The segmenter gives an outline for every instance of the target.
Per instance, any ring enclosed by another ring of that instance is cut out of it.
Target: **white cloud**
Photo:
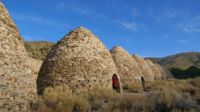
[[[175,42],[177,43],[184,44],[188,42],[190,40],[182,39],[180,40],[176,40]]]
[[[195,26],[191,25],[189,26],[184,26],[182,29],[183,31],[189,33],[196,32],[200,32],[200,27]]]
[[[197,15],[195,19],[198,20],[200,20],[200,15]]]
[[[176,28],[181,31],[183,32],[190,33],[200,33],[200,19],[198,15],[197,17],[193,17],[193,18],[185,22],[180,23],[176,25],[175,24],[175,28]]]
[[[173,18],[177,16],[177,11],[173,10],[168,10],[170,9],[166,10],[165,10],[163,14],[165,16],[163,17],[169,18]]]
[[[25,22],[23,21],[26,21],[34,23],[39,23],[40,25],[40,23],[44,25],[44,24],[47,25],[53,26],[56,27],[69,27],[69,25],[68,24],[64,22],[60,22],[48,19],[38,16],[34,15],[24,14],[13,13],[14,20],[15,19]]]
[[[39,17],[31,15],[27,15],[14,13],[13,16],[15,19],[22,20],[27,20],[37,22],[41,21],[43,20]]]
[[[134,8],[131,10],[131,15],[134,17],[139,17],[140,15],[140,13],[138,9]]]
[[[160,13],[156,14],[157,13],[153,13],[156,11],[150,12],[152,13],[151,16],[152,17],[156,19],[156,21],[161,23],[162,21],[162,23],[165,22],[173,22],[173,20],[177,19],[181,20],[188,19],[190,17],[190,13],[188,11],[176,9],[170,8],[166,8],[162,10],[161,9]]]
[[[127,29],[130,30],[140,30],[140,27],[135,23],[134,22],[130,22],[120,21],[121,26],[122,26]]]
[[[61,3],[55,4],[55,8],[58,10],[69,11],[75,13],[81,14],[82,15],[91,16],[91,15],[95,17],[97,17],[103,19],[108,19],[108,17],[103,14],[96,11],[95,10],[88,7],[85,7],[77,2],[73,2],[69,3],[65,4],[67,3],[59,2]]]
[[[166,8],[163,13],[163,16],[166,18],[172,19],[173,18],[185,18],[190,16],[190,13],[186,12],[188,11],[175,9],[170,8]]]

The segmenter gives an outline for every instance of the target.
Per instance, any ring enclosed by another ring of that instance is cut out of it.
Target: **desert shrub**
[[[102,111],[108,111],[107,108],[108,110],[108,105],[114,101],[116,100],[119,95],[119,94],[112,90],[104,88],[96,87],[94,87],[94,88],[88,91],[87,94],[87,98],[90,103],[91,107],[92,112],[93,111],[95,110]]]
[[[177,111],[181,110],[182,111],[191,111],[195,110],[197,105],[196,100],[198,96],[197,94],[199,94],[199,88],[198,88],[193,85],[198,85],[198,83],[198,82],[194,82],[193,80],[197,80],[198,79],[194,79],[190,80],[173,80],[161,81],[157,81],[153,83],[150,86],[151,94],[152,96],[150,97],[155,99],[151,99],[155,102],[155,111],[162,112],[166,112]],[[193,84],[196,83],[197,83],[197,84]]]
[[[87,91],[88,92],[83,91],[83,92],[80,91],[76,93],[72,93],[68,87],[66,86],[58,86],[53,88],[51,87],[45,89],[44,94],[40,99],[43,99],[36,103],[36,105],[37,108],[33,109],[38,111],[35,112],[44,112],[43,110],[49,110],[45,112],[49,112],[53,111],[58,112],[85,112],[99,110],[97,111],[107,112],[109,108],[108,109],[108,105],[118,97],[118,93],[114,92],[113,90],[102,88],[98,88],[96,87],[92,89]]]
[[[156,93],[153,93],[151,97],[151,98],[155,98],[153,100],[155,104],[155,111],[162,112],[169,112],[176,109],[182,109],[184,110],[192,108],[191,105],[194,103],[191,101],[190,94],[186,94],[182,95],[178,92],[174,90],[170,90],[164,89],[163,90]]]
[[[114,112],[118,111],[121,112],[149,112],[153,111],[153,104],[149,98],[143,95],[139,95],[140,94],[136,95],[123,95],[119,97],[118,98],[115,102],[111,102],[113,103],[109,105],[111,111]]]
[[[193,79],[189,82],[194,86],[200,88],[200,78],[196,78],[194,79]]]
[[[79,111],[84,112],[84,111],[88,111],[89,107],[89,103],[87,99],[82,96],[79,96],[75,94],[72,94],[72,93],[67,86],[63,86],[59,87],[60,86],[52,88],[50,87],[46,89],[45,90],[43,97],[45,103],[48,107],[53,109],[54,111],[63,112],[70,112],[75,111],[75,112]]]
[[[199,78],[195,79],[181,80],[165,80],[153,82],[147,84],[148,92],[143,91],[139,91],[136,93],[132,91],[127,91],[123,94],[119,94],[112,90],[98,87],[93,87],[95,88],[85,91],[81,91],[77,93],[72,93],[69,88],[64,86],[60,87],[48,88],[45,91],[43,96],[32,105],[32,109],[36,111],[33,112],[91,112],[132,112],[174,112],[181,111],[194,112],[198,112],[200,108],[200,95]]]
[[[134,93],[140,92],[143,88],[142,89],[142,84],[139,82],[133,84],[131,83],[124,84],[122,88],[123,88],[123,90],[131,92],[136,92]]]
[[[39,99],[32,100],[30,106],[30,110],[33,112],[54,112],[53,109],[49,108],[45,103],[43,99],[40,97],[37,98]]]

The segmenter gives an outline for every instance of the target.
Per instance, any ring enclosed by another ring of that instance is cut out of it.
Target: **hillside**
[[[183,53],[172,55],[167,57],[161,58],[146,58],[149,59],[154,62],[166,67],[166,68],[170,69],[171,68],[188,69],[189,67],[194,66],[200,68],[200,52],[185,52],[187,53]]]
[[[47,57],[46,56],[50,50],[51,48],[54,44],[54,43],[42,41],[27,41],[29,42],[25,42],[25,46],[27,50],[29,56],[36,59],[43,60]]]
[[[191,78],[200,77],[200,69],[196,67],[192,66],[190,67],[189,68],[184,70],[177,68],[171,68],[170,70],[171,72],[174,76],[175,77],[179,79],[184,79]]]
[[[162,58],[158,58],[150,57],[145,59],[149,59],[155,63],[157,63],[169,69],[172,68],[187,69],[192,66],[194,66],[200,68],[200,52],[188,52],[184,53],[181,53],[169,56]],[[47,54],[51,48],[54,44],[54,43],[42,41],[27,41],[29,42],[25,42],[25,46],[27,50],[30,57],[37,59],[44,60]]]
[[[145,58],[151,60],[152,62],[157,63],[161,61],[163,59],[161,58]]]

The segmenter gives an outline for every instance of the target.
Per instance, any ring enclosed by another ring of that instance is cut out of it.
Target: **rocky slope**
[[[21,111],[19,112],[27,111],[28,101],[29,100],[34,97],[34,96],[36,92],[36,87],[35,78],[33,74],[32,76],[30,65],[28,59],[28,55],[24,46],[24,44],[23,40],[20,36],[17,28],[7,10],[1,2],[0,4],[0,110],[1,112],[16,111]]]
[[[112,76],[113,74],[117,74],[117,69],[112,58],[112,57],[109,52],[97,37],[92,34],[91,32],[86,29],[82,27],[81,27],[72,31],[68,34],[55,45],[49,53],[41,68],[37,81],[38,93],[42,94],[45,88],[50,86],[65,85],[65,84],[69,86],[70,87],[72,91],[78,92],[80,90],[86,90],[92,88],[96,86],[99,86],[111,89],[112,85]]]

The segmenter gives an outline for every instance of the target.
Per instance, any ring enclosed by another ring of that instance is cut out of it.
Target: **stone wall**
[[[18,31],[14,23],[7,10],[1,2],[0,5],[0,110],[1,112],[14,111],[26,111],[28,104],[28,100],[34,97],[36,90],[36,85],[34,81],[34,77],[31,73],[30,65],[28,62],[28,56],[25,49],[23,40],[20,36]]]

